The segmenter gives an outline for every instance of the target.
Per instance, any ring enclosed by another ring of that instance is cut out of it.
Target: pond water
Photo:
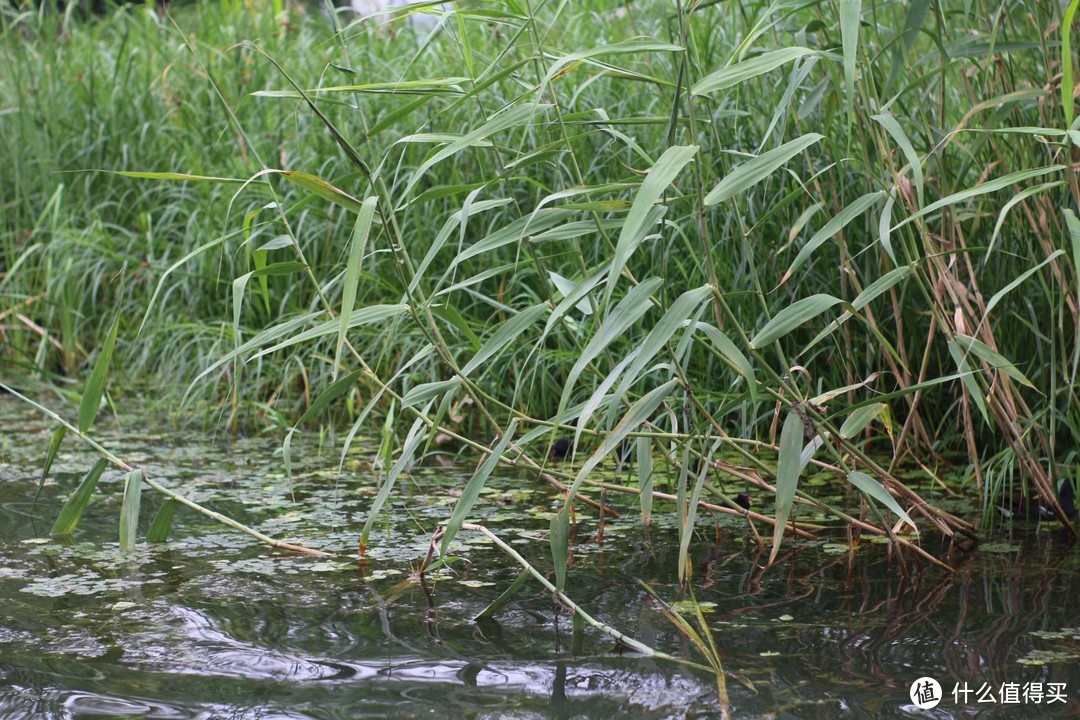
[[[35,506],[33,502],[51,428],[46,418],[0,395],[0,718],[689,718],[721,717],[715,677],[706,671],[636,655],[595,630],[580,630],[532,579],[489,622],[472,619],[512,583],[519,569],[483,535],[460,534],[454,554],[462,558],[419,582],[411,575],[426,551],[428,534],[447,518],[469,467],[416,468],[375,532],[365,563],[352,558],[376,481],[358,458],[337,475],[335,450],[308,447],[287,479],[272,438],[225,441],[176,433],[164,422],[148,432],[145,420],[101,418],[96,432],[106,445],[169,487],[275,537],[339,553],[341,557],[315,558],[277,552],[187,509],[178,510],[169,541],[121,555],[116,539],[123,476],[107,471],[73,538],[48,537],[56,513],[93,461],[69,435]],[[839,531],[825,541],[792,543],[769,571],[743,519],[703,517],[692,549],[695,593],[726,670],[733,718],[1079,717],[1080,704],[1080,550],[1049,526],[1005,528],[964,559],[952,575],[928,567],[905,579],[880,545],[863,541],[852,569]],[[580,512],[567,593],[601,621],[663,652],[703,660],[636,580],[641,577],[667,602],[687,601],[676,585],[677,540],[667,512],[659,505],[647,534],[629,499],[608,498],[627,513],[596,541],[596,515]],[[559,499],[535,479],[507,474],[492,478],[475,515],[540,569],[550,568],[545,530]],[[940,681],[944,698],[935,709],[919,710],[908,695],[911,683],[925,675]],[[160,501],[145,490],[142,532]],[[945,558],[946,544],[926,535],[923,547]]]

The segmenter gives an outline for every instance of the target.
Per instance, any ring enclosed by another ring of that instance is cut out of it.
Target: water
[[[334,452],[306,448],[293,480],[284,477],[273,440],[251,439],[225,444],[177,433],[164,424],[152,434],[139,419],[99,420],[101,439],[161,482],[276,537],[343,554],[330,559],[281,554],[189,510],[178,510],[170,542],[122,555],[116,543],[122,476],[107,472],[73,539],[49,539],[51,521],[92,461],[69,436],[32,514],[31,507],[51,427],[44,419],[0,396],[0,718],[698,718],[721,717],[713,674],[629,653],[595,630],[578,630],[535,581],[530,581],[492,621],[473,621],[515,578],[518,569],[482,536],[462,534],[453,553],[461,559],[420,583],[412,574],[427,548],[426,534],[447,518],[455,500],[446,493],[469,476],[467,468],[417,468],[373,538],[366,562],[355,561],[358,533],[375,490],[361,447],[338,477]],[[1076,717],[1080,714],[1080,553],[1050,528],[997,533],[951,575],[927,567],[905,579],[882,547],[864,540],[850,568],[843,533],[789,548],[769,571],[742,519],[704,517],[692,549],[695,590],[726,669],[733,718]],[[666,507],[658,506],[652,530],[645,534],[628,499],[609,498],[628,513],[596,542],[596,516],[581,512],[568,593],[600,620],[666,653],[703,660],[636,580],[642,577],[667,602],[685,600],[675,586],[676,545]],[[558,499],[534,479],[506,474],[492,479],[477,518],[546,572],[550,566],[544,532]],[[1002,683],[1063,684],[1066,703],[956,703],[951,690],[965,681],[974,691],[986,682],[999,695]],[[946,699],[935,710],[919,711],[909,698],[909,685],[922,675],[939,679]],[[145,491],[142,532],[160,501]],[[928,535],[923,547],[943,558],[948,548]]]

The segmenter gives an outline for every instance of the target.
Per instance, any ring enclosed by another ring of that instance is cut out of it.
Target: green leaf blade
[[[784,531],[790,515],[802,467],[801,459],[804,437],[804,422],[800,414],[791,410],[786,417],[781,432],[776,480],[776,507],[773,540],[768,563],[771,565],[775,560],[780,548]]]
[[[103,345],[81,399],[78,414],[78,428],[80,433],[85,433],[89,430],[97,416],[104,391],[113,354],[119,326],[119,316],[114,321]]]
[[[123,496],[120,514],[119,527],[119,543],[121,552],[129,552],[135,549],[136,543],[141,497],[143,471],[134,469],[125,476]]]
[[[83,513],[89,503],[97,483],[109,463],[103,458],[99,458],[84,477],[75,491],[68,499],[58,515],[50,532],[54,535],[66,535],[74,532]]]
[[[764,153],[741,164],[730,173],[705,196],[704,203],[708,207],[732,198],[759,183],[792,158],[823,139],[825,136],[815,133],[810,133]]]

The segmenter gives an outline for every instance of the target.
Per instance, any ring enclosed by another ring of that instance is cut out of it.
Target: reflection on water
[[[397,503],[366,564],[277,554],[189,512],[180,512],[171,542],[121,557],[115,545],[120,477],[107,473],[74,539],[47,539],[51,520],[90,462],[67,443],[32,515],[31,508],[49,427],[0,398],[0,718],[334,718],[383,717],[556,718],[694,718],[719,716],[714,681],[708,674],[626,653],[598,633],[577,629],[536,584],[528,584],[492,622],[471,620],[511,583],[517,572],[484,538],[461,535],[452,553],[463,559],[421,585],[408,576],[426,549],[426,536],[453,508],[445,486],[460,486],[464,474],[418,469],[411,495]],[[701,535],[692,547],[695,589],[723,658],[735,717],[820,718],[849,717],[1078,717],[1080,708],[1080,552],[1048,527],[1000,534],[949,574],[926,568],[905,577],[877,544],[863,543],[852,566],[845,548],[821,542],[792,546],[769,571],[741,520],[702,518]],[[277,536],[349,553],[375,488],[359,470],[340,477],[325,469],[337,459],[309,460],[309,473],[286,479],[273,458],[274,444],[251,440],[216,450],[185,439],[118,432],[107,442],[147,467],[162,481]],[[626,520],[606,528],[604,545],[595,544],[595,521],[582,512],[569,592],[599,619],[661,650],[697,660],[692,645],[672,628],[636,580],[642,577],[665,599],[680,600],[673,582],[678,551],[660,508],[649,535],[629,510]],[[541,567],[547,567],[546,517],[557,500],[527,478],[493,478],[482,521]],[[952,688],[965,681],[974,690],[987,683],[997,696],[1003,684],[1065,684],[1066,703],[953,703]],[[940,680],[946,700],[933,711],[919,711],[907,696],[911,682],[925,675]],[[942,557],[948,551],[926,536],[926,548]],[[158,500],[146,494],[144,517],[149,518]]]

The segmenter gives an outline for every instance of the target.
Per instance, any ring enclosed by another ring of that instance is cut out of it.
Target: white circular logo
[[[922,677],[912,683],[909,694],[911,701],[920,709],[930,709],[935,707],[942,701],[942,689],[938,681],[930,677]]]

